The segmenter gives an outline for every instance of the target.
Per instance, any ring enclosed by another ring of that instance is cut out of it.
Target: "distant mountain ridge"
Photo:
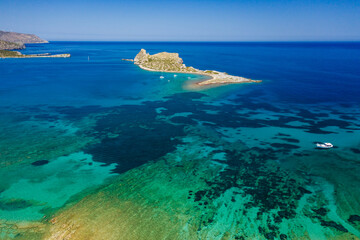
[[[37,43],[48,43],[48,41],[44,40],[37,36],[33,34],[28,34],[12,32],[0,31],[0,40],[8,42],[18,43],[18,44]]]

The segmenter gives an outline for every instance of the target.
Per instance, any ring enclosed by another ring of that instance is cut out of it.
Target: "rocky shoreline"
[[[246,83],[263,82],[260,80],[254,80],[242,77],[230,75],[226,73],[212,70],[200,70],[193,67],[187,67],[183,62],[178,53],[170,53],[164,52],[152,55],[148,54],[145,49],[141,49],[134,59],[133,62],[141,68],[148,71],[153,71],[175,73],[184,73],[197,74],[210,77],[211,78],[195,84],[200,86],[209,85],[219,85],[239,83]],[[131,61],[131,59],[122,59],[127,61]]]

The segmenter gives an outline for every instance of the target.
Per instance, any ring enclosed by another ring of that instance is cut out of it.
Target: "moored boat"
[[[317,148],[326,149],[333,148],[333,144],[324,142],[325,143],[316,143]]]

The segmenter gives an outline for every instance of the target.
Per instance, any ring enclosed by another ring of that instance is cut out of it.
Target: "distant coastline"
[[[0,50],[0,58],[4,59],[5,58],[67,58],[71,57],[71,55],[67,53],[65,54],[56,54],[52,55],[47,53],[43,54],[33,54],[25,55],[17,51],[14,51]]]
[[[14,50],[24,49],[26,48],[25,44],[41,43],[40,44],[48,43],[48,41],[41,38],[33,34],[28,34],[12,32],[0,31],[0,58],[4,59],[5,58],[45,58],[43,57],[52,58],[67,58],[71,56],[71,55],[67,53],[61,54],[56,54],[52,55],[48,53],[38,54],[33,54],[25,55],[17,51],[11,51]]]

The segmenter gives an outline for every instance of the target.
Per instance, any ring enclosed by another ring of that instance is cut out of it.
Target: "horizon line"
[[[211,40],[206,41],[202,40],[178,40],[180,41],[174,40],[46,40],[49,42],[113,42],[134,43],[145,43],[143,42],[152,43],[161,43],[159,42],[168,43],[302,43],[306,42],[311,43],[326,43],[347,42],[360,42],[360,38],[359,40],[231,40],[233,41],[221,40],[217,41]]]

